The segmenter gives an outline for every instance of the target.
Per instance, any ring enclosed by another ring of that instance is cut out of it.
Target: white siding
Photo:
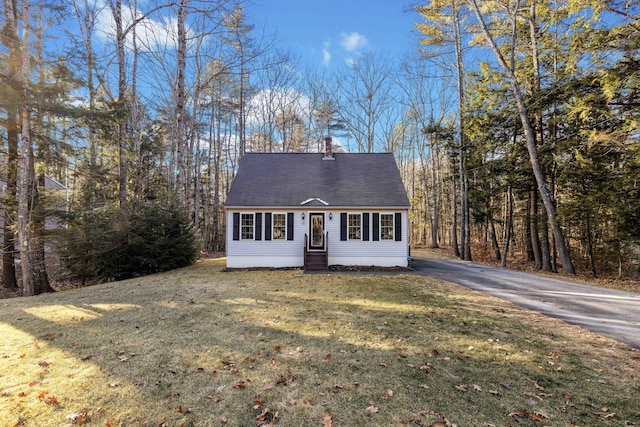
[[[304,263],[304,242],[305,234],[309,234],[309,213],[325,213],[325,229],[328,234],[329,265],[342,265],[379,266],[390,267],[397,266],[406,267],[408,263],[408,219],[407,210],[331,210],[324,208],[311,208],[307,210],[270,210],[266,209],[244,210],[234,210],[228,209],[226,213],[227,229],[226,237],[227,263],[227,268],[274,267],[302,267]],[[340,241],[340,216],[341,212],[360,213],[370,213],[370,241]],[[264,240],[264,212],[280,213],[293,212],[294,224],[294,240]],[[263,230],[262,240],[233,240],[233,212],[249,213],[262,212]],[[392,214],[400,211],[402,218],[402,241],[388,240],[372,241],[373,225],[372,216],[374,212]],[[302,217],[303,212],[306,217],[303,221]]]
[[[350,265],[391,267],[395,266],[408,267],[408,241],[407,237],[408,221],[407,211],[395,210],[391,211],[373,210],[342,210],[332,212],[333,219],[327,222],[327,230],[329,234],[329,265]],[[373,226],[372,217],[373,212],[382,213],[391,213],[402,212],[402,241],[388,240],[372,241]],[[341,212],[354,213],[370,213],[369,231],[370,235],[369,241],[357,240],[340,241],[340,216]]]
[[[303,247],[305,227],[302,220],[300,211],[284,210],[227,210],[226,217],[227,230],[226,239],[227,268],[273,267],[302,267],[304,263],[304,256]],[[294,212],[294,240],[264,240],[264,212],[283,213]],[[233,240],[233,212],[248,213],[262,212],[263,232],[262,240]]]

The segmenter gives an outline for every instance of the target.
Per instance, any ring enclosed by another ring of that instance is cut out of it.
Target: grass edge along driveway
[[[77,425],[94,426],[382,426],[447,425],[470,426],[507,425],[602,426],[639,425],[640,353],[624,345],[489,296],[442,281],[412,275],[340,274],[303,275],[300,270],[222,272],[224,260],[207,260],[173,272],[31,298],[0,300],[0,425],[43,426]]]

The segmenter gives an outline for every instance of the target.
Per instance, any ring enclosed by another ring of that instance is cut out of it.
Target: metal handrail
[[[329,250],[328,248],[329,244],[328,237],[328,231],[326,232],[325,241],[325,256],[326,254],[325,263],[325,269],[328,269]]]
[[[308,236],[305,232],[304,241],[304,258],[303,260],[304,264],[304,268],[306,268],[307,264],[307,250]]]

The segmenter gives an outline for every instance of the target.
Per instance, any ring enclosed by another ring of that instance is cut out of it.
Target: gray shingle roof
[[[393,154],[389,153],[334,153],[335,160],[323,160],[324,153],[245,153],[227,198],[226,207],[321,207],[406,207],[410,206]]]

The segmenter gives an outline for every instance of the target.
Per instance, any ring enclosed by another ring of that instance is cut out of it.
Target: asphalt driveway
[[[640,295],[633,293],[596,287],[556,278],[519,272],[470,262],[455,260],[417,258],[413,260],[412,265],[416,273],[456,283],[512,302],[518,305],[580,326],[591,331],[625,343],[640,350]]]

